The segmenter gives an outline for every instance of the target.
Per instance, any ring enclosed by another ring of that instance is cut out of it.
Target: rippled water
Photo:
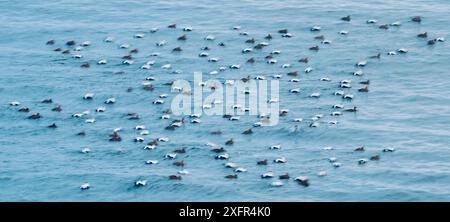
[[[446,41],[428,47],[426,40],[415,37],[419,32],[427,31],[430,37],[449,37],[450,6],[448,1],[327,1],[241,1],[156,1],[0,1],[0,201],[223,201],[445,201],[450,201],[450,100],[449,93],[450,47]],[[194,71],[210,72],[219,66],[242,63],[240,70],[228,70],[213,77],[221,80],[241,78],[245,76],[283,74],[280,84],[280,108],[289,109],[289,114],[275,127],[254,128],[254,135],[241,135],[258,119],[253,116],[242,117],[240,121],[229,121],[219,116],[204,116],[201,124],[188,124],[174,131],[163,130],[170,120],[160,120],[161,112],[171,104],[156,106],[150,103],[161,93],[170,93],[170,88],[161,84],[177,79],[191,79]],[[206,142],[222,144],[230,138],[236,139],[234,146],[225,146],[233,162],[249,170],[236,180],[224,179],[233,170],[223,167],[225,161],[216,160]],[[132,142],[136,134],[134,127],[144,123],[151,132],[145,139],[168,137],[170,141],[151,151],[142,149],[143,145]],[[278,176],[287,172],[292,176],[309,176],[311,185],[306,188],[291,180],[282,187],[270,187],[270,183],[278,179],[261,179],[259,175],[270,170]],[[189,152],[178,156],[177,160],[184,159],[189,173],[180,181],[169,180],[167,176],[178,172],[173,160],[164,160],[162,155],[184,146]],[[93,44],[80,52],[85,58],[78,60],[51,50],[73,39],[79,42],[89,40]],[[266,49],[244,56],[240,51],[249,45],[243,42],[252,36],[260,42],[268,32],[275,36]],[[355,94],[354,102],[345,102],[332,94],[342,79],[353,80],[353,88],[345,91]],[[301,83],[290,83],[287,71],[304,70],[306,65],[296,61],[307,55],[314,72],[300,75]],[[140,49],[132,66],[120,65],[120,57],[127,54],[127,50],[117,48],[123,42]],[[359,106],[357,114],[347,113],[339,117],[329,116],[335,103]],[[383,53],[380,60],[369,59],[362,77],[353,76],[354,64],[379,52]],[[219,64],[208,63],[206,58],[198,58],[200,47],[209,45],[212,49],[209,54],[222,58]],[[322,27],[321,33],[334,42],[330,45],[322,45],[309,30],[314,24]],[[90,109],[97,122],[92,125],[70,115]],[[147,76],[156,76],[155,90],[151,92],[141,90],[140,85]],[[108,135],[115,127],[123,127],[121,143],[108,142]],[[95,113],[94,109],[111,96],[117,97],[117,104],[107,105],[106,113]],[[316,114],[325,114],[320,128],[309,128],[307,120]],[[288,163],[257,166],[256,161],[264,159],[272,160],[284,156]],[[278,64],[270,65],[262,61],[271,50],[282,50],[276,57]],[[370,79],[369,93],[357,93],[358,81]],[[32,111],[28,114],[21,113],[7,103],[16,100]],[[194,28],[184,43],[176,41],[186,25]],[[174,74],[158,67],[168,62],[184,73]],[[358,165],[357,160],[381,154],[381,160]],[[138,67],[150,59],[158,61],[152,70],[143,70]],[[295,36],[287,40],[275,32],[286,27]],[[377,28],[380,24],[398,21],[403,25],[383,30]],[[130,112],[138,112],[142,118],[133,122],[122,116]],[[386,52],[407,47],[408,54],[387,56]],[[335,169],[328,161],[328,157],[337,157],[342,166]],[[94,101],[86,101],[81,98],[87,91],[96,93]],[[148,180],[148,186],[136,188],[132,184],[139,179]],[[39,120],[30,120],[26,117],[37,111],[45,117]],[[230,28],[237,25],[250,36],[241,36]],[[409,22],[414,15],[424,16],[421,24]],[[150,158],[160,160],[160,164],[151,166],[143,163]],[[59,114],[50,110],[58,103],[65,108]],[[78,186],[88,181],[92,188],[82,192]],[[320,99],[307,98],[311,92],[322,92]],[[94,63],[103,58],[110,60],[106,66],[99,66]],[[108,36],[116,37],[115,43],[104,43],[103,39]],[[170,52],[177,45],[185,49],[180,54]],[[252,56],[259,60],[254,65],[244,64]],[[160,49],[154,45],[164,39],[169,43]],[[317,43],[321,48],[318,53],[307,49]],[[134,39],[133,34],[146,32],[144,39]],[[211,34],[217,38],[213,43],[202,39]],[[281,150],[268,150],[269,145],[281,144]],[[351,14],[352,22],[343,22],[339,18]],[[302,88],[301,94],[290,94],[289,89]],[[365,145],[367,151],[356,153],[354,148]],[[39,103],[45,98],[53,98],[54,104]],[[392,153],[381,153],[387,146],[397,150]],[[366,24],[367,19],[377,19],[378,25]],[[161,57],[149,58],[151,52],[161,52]],[[280,69],[282,63],[292,63],[292,68]],[[333,82],[319,82],[320,77],[330,77]],[[210,130],[222,130],[222,135],[210,135]],[[327,177],[316,177],[318,171],[327,171]],[[177,30],[166,29],[170,23],[177,23]],[[84,138],[74,135],[83,129],[87,134]],[[93,151],[88,154],[79,153],[85,146]],[[339,120],[339,125],[327,125],[328,120]],[[45,127],[54,122],[59,126],[56,130]],[[336,34],[341,30],[349,31],[348,37]],[[79,68],[85,62],[92,64],[90,69]],[[293,118],[304,118],[304,123],[293,123]],[[44,45],[50,39],[55,39],[55,46]],[[148,33],[155,26],[161,29],[155,33]],[[227,47],[216,46],[219,41],[225,42]],[[133,92],[126,93],[127,87],[135,87]],[[334,150],[322,150],[331,145]],[[300,131],[293,132],[296,124]],[[123,70],[125,74],[113,74]]]

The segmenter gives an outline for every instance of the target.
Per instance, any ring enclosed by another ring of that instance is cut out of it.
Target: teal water
[[[450,47],[447,42],[439,42],[432,46],[427,45],[427,40],[415,37],[418,33],[427,31],[430,38],[449,37],[450,5],[447,0],[365,1],[151,1],[0,1],[0,201],[314,201],[450,201],[450,100],[449,93]],[[174,131],[163,130],[171,120],[158,119],[175,94],[161,84],[178,79],[191,79],[194,71],[208,72],[236,63],[243,65],[240,70],[227,70],[211,77],[222,80],[241,78],[247,76],[283,74],[280,84],[280,109],[290,109],[277,126],[253,129],[253,135],[242,135],[258,118],[253,116],[243,116],[240,121],[229,121],[219,116],[203,116],[201,125],[188,123]],[[248,169],[236,180],[224,179],[234,171],[224,167],[225,160],[215,160],[207,142],[221,144],[231,156],[230,161]],[[162,136],[171,140],[150,151],[142,149],[145,144],[131,141],[137,136],[134,126],[144,124],[150,131],[145,142]],[[292,177],[309,176],[310,187],[303,187],[291,179],[281,187],[271,187],[270,183],[279,179],[261,179],[259,175],[272,170],[277,176],[288,172]],[[163,155],[185,146],[188,153],[178,155],[175,161],[183,159],[190,173],[179,182],[167,178],[181,169],[173,165],[174,160],[164,160]],[[85,56],[78,60],[54,51],[56,47],[69,48],[63,44],[68,40],[91,41],[92,45],[72,54]],[[252,45],[243,42],[253,37],[260,43],[268,32],[274,36],[267,48],[242,55],[241,50]],[[333,94],[342,79],[352,80],[353,88],[343,90],[356,95],[353,101],[343,101]],[[335,103],[343,103],[346,107],[357,106],[360,111],[336,117],[329,115]],[[349,74],[356,70],[354,63],[381,52],[381,59],[369,59],[362,77]],[[133,65],[121,65],[121,57],[133,48],[140,48]],[[217,65],[197,56],[203,46],[211,46],[210,57],[221,57]],[[108,134],[116,127],[123,127],[121,142],[108,142]],[[263,57],[273,50],[282,50],[275,65],[266,64]],[[155,76],[155,91],[143,91],[140,84],[149,76]],[[317,114],[325,114],[319,128],[308,128],[310,118]],[[359,81],[370,79],[369,93],[358,93]],[[286,72],[300,70],[299,83],[291,83]],[[151,104],[162,93],[170,94],[165,104],[158,106]],[[380,154],[381,160],[358,165],[357,160]],[[401,20],[402,26],[382,30],[377,26]],[[141,120],[128,121],[123,115],[131,112],[140,113]],[[312,38],[322,34],[333,43],[325,46]],[[293,38],[281,38],[276,30],[288,28]],[[149,70],[139,69],[147,60],[156,60],[155,66]],[[70,115],[90,109],[89,117],[78,119]],[[180,75],[159,67],[170,62],[175,70],[182,70]],[[405,47],[410,52],[391,56],[385,53]],[[137,180],[148,180],[148,186],[136,188],[132,184]],[[343,166],[335,169],[328,160],[335,156]],[[88,91],[96,94],[92,102],[81,99]],[[37,111],[43,115],[43,119],[31,120],[26,118]],[[269,162],[278,157],[287,157],[287,163],[277,164]],[[106,105],[102,101],[112,96],[117,98],[116,104]],[[107,106],[106,113],[97,113],[93,110],[99,106]],[[409,20],[419,14],[424,20],[419,24]],[[322,92],[319,99],[307,98],[312,92]],[[151,159],[160,160],[158,165],[146,165],[145,161]],[[257,166],[256,161],[269,159],[268,166]],[[258,59],[254,65],[244,63],[250,56]],[[87,181],[92,189],[82,191],[79,187]],[[308,65],[296,61],[306,56],[311,59]],[[210,42],[202,39],[208,35],[215,35],[217,40]],[[223,145],[230,137],[235,139],[233,147]],[[54,113],[50,109],[59,104],[64,111]],[[323,29],[315,34],[308,30],[317,25]],[[32,110],[27,114],[16,111],[22,106]],[[103,40],[109,36],[115,37],[115,42],[106,44]],[[21,101],[20,107],[9,107],[10,101]],[[175,39],[185,33],[188,39],[182,43]],[[352,22],[343,22],[340,17],[352,15]],[[301,88],[301,94],[288,93],[291,88]],[[281,150],[269,150],[268,146],[281,144]],[[93,151],[87,155],[79,152],[87,146]],[[310,65],[315,70],[305,75],[302,71]],[[211,135],[209,131],[221,129],[223,135]],[[368,19],[378,19],[377,25],[365,24]],[[157,47],[154,43],[167,40],[167,46]],[[317,53],[307,49],[314,45],[321,46]],[[42,99],[53,98],[53,104],[42,104]],[[184,26],[193,26],[193,32],[182,32]],[[353,152],[358,146],[365,146],[366,152]],[[143,39],[132,38],[136,33],[146,33]],[[130,49],[118,49],[122,43],[131,44]],[[184,48],[182,53],[170,52],[177,46]],[[383,148],[394,147],[396,152],[384,153]],[[175,30],[166,28],[171,22],[179,25]],[[107,58],[108,64],[101,66],[95,62]],[[95,124],[85,123],[86,118],[96,118]],[[304,118],[304,123],[293,123],[293,118]],[[290,69],[279,68],[284,63],[293,64]],[[322,178],[315,175],[321,170],[328,174]],[[344,37],[337,33],[345,29],[350,33]],[[44,44],[52,38],[57,42],[51,46]],[[79,67],[86,62],[92,64],[89,69]],[[46,128],[52,123],[57,123],[58,129]],[[328,125],[329,120],[338,120],[338,125]],[[160,57],[148,57],[153,52],[161,53]],[[331,78],[331,82],[318,81],[323,77]],[[84,137],[74,135],[81,131],[87,132]],[[232,30],[232,26],[242,26],[240,31]],[[226,47],[218,47],[217,42],[224,42]],[[151,28],[159,28],[158,32],[150,33]],[[125,92],[128,87],[134,87],[133,92]],[[249,37],[237,34],[246,31]],[[331,145],[334,150],[322,150]],[[300,130],[294,132],[295,124]]]

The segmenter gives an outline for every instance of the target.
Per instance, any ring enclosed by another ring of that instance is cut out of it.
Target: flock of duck
[[[357,90],[353,90],[352,80],[348,79],[340,80],[333,93],[340,102],[329,106],[333,109],[329,115],[335,117],[342,115],[346,112],[356,113],[359,109],[353,105],[342,105],[341,101],[351,104],[357,94],[369,93],[370,79],[364,79],[364,68],[370,60],[378,60],[385,56],[408,53],[408,49],[400,48],[394,51],[381,52],[374,55],[368,55],[366,60],[359,61],[355,63],[356,70],[352,74],[355,78],[359,78]],[[209,74],[216,75],[230,69],[239,69],[244,65],[251,65],[261,62],[274,65],[278,64],[277,55],[281,54],[281,50],[275,50],[268,53],[261,60],[250,55],[257,54],[262,54],[265,47],[271,44],[272,38],[284,38],[287,42],[294,34],[287,29],[282,28],[266,35],[263,39],[259,40],[251,37],[250,33],[243,31],[239,25],[231,28],[245,38],[242,53],[249,56],[242,64],[231,64],[224,66],[220,66]],[[226,161],[224,166],[231,169],[233,173],[223,176],[227,179],[238,179],[238,175],[247,171],[247,169],[229,161],[230,157],[225,147],[236,146],[235,142],[232,138],[223,142],[223,146],[218,143],[207,143],[215,159]],[[83,49],[93,46],[90,41],[78,42],[74,40],[69,40],[59,47],[51,49],[56,53],[61,53],[77,60],[83,60]],[[145,137],[150,134],[145,125],[136,125],[134,129],[137,133],[137,137],[133,138],[134,143],[147,143],[141,147],[147,150],[157,149],[158,145],[169,141],[168,136],[149,140]],[[293,180],[306,187],[310,185],[310,179],[303,174],[292,178],[289,173],[277,175],[271,171],[260,174],[262,179],[274,178],[270,184],[275,187],[283,186],[286,180]],[[172,160],[175,167],[181,169],[175,174],[167,176],[169,180],[180,180],[191,172],[183,168],[186,163],[182,160],[177,160],[177,157],[190,151],[182,147],[165,154],[162,158]],[[192,114],[192,115],[172,120],[164,129],[170,131],[182,128],[184,124],[201,124],[201,114]],[[135,62],[134,58],[136,54],[141,53],[141,49],[136,48],[132,49],[130,44],[125,43],[118,45],[118,48],[129,52],[121,57],[123,65],[132,66]],[[157,60],[159,53],[150,54],[155,59],[139,65],[141,69],[167,69],[176,74],[182,71],[174,70],[171,63],[158,64]],[[289,79],[291,85],[301,81],[301,71],[290,69],[292,65],[287,63],[280,66],[284,73]],[[33,113],[27,117],[31,120],[46,119],[39,112],[35,112],[18,101],[12,101],[9,106],[17,107],[19,112]],[[294,125],[306,122],[308,127],[318,128],[325,117],[325,114],[317,114],[309,121],[305,121],[301,118],[293,118]],[[176,89],[181,92],[189,94],[171,83],[163,83],[162,86],[167,88],[167,94],[161,94],[153,101],[154,105],[164,104],[171,90]],[[206,57],[208,62],[215,63],[220,61],[220,57],[213,57],[209,55],[210,47],[200,45],[198,57],[202,58]],[[416,37],[426,39],[426,44],[433,45],[446,40],[442,37],[429,38],[428,32],[418,33]],[[72,114],[72,118],[82,118],[86,123],[95,124],[96,118],[90,118],[90,110]],[[266,159],[257,160],[254,165],[282,164],[288,161],[284,156],[270,161]],[[262,126],[262,121],[268,119],[260,114],[258,121],[241,133],[250,136],[257,128]],[[116,128],[110,134],[108,140],[113,143],[125,142],[121,135],[121,128]],[[104,100],[104,104],[95,108],[95,112],[107,112],[107,107],[116,103],[117,98],[113,97]],[[146,82],[140,86],[144,90],[152,92],[155,88],[154,81],[155,77],[146,77]],[[363,165],[371,161],[377,161],[381,160],[381,153],[357,160],[356,164]],[[109,63],[108,58],[99,58],[95,65],[85,61],[80,67],[87,69],[94,65],[101,66]],[[182,31],[186,34],[176,37],[176,41],[189,41],[189,33],[195,30],[191,27],[183,27]],[[217,48],[226,47],[228,43],[218,41],[214,35],[206,35],[202,41],[211,41],[217,43]],[[310,58],[304,57],[295,62],[305,64],[304,74],[314,72],[314,68],[308,65]],[[142,39],[160,30],[155,28],[147,32],[138,33],[132,36],[136,39]],[[333,44],[323,34],[317,34],[313,39],[323,44]],[[388,24],[382,24],[377,27],[381,29],[388,29],[392,27],[398,27],[403,24],[399,21]],[[242,78],[241,81],[256,81],[266,79],[266,76],[260,75],[252,78],[248,75]],[[164,109],[160,118],[167,121],[172,118],[170,109]],[[81,100],[95,100],[95,93],[88,92],[84,96],[80,95]],[[130,120],[140,120],[140,113],[127,113],[126,118]],[[336,168],[342,165],[336,157],[331,157],[327,160]],[[147,186],[147,180],[134,180],[134,187]],[[234,121],[238,121],[240,117],[230,114],[226,114],[222,117]],[[313,44],[307,50],[316,51],[322,50],[319,44]],[[115,37],[106,37],[103,44],[114,44]],[[64,109],[62,105],[56,105],[50,109],[54,112],[60,112]],[[422,21],[422,17],[416,16],[409,19],[410,21],[418,24]],[[322,29],[320,26],[313,26],[309,30],[314,33],[320,33]],[[159,159],[146,160],[145,164],[154,165],[159,163]],[[302,93],[302,88],[293,88],[288,91],[294,94]],[[170,50],[171,53],[178,53],[185,50],[181,47],[176,47]],[[79,189],[86,190],[92,187],[90,183],[83,183]],[[340,18],[341,22],[352,22],[351,15]],[[282,109],[279,115],[283,117],[288,116],[290,110]],[[394,152],[394,148],[379,149],[379,153]],[[166,45],[167,40],[156,42],[156,46],[162,48]],[[322,96],[320,92],[313,92],[308,97],[317,98]],[[355,152],[363,152],[367,149],[363,146],[353,148]],[[50,98],[45,98],[41,103],[50,104],[56,102]],[[50,40],[45,43],[50,47],[59,43],[55,40]],[[277,144],[266,148],[275,150],[282,149],[281,145]],[[373,25],[379,24],[377,20],[371,19],[365,23]],[[177,24],[169,24],[166,29],[178,29]],[[283,74],[275,74],[270,78],[283,79]],[[221,130],[213,130],[210,135],[217,135],[222,134]],[[86,135],[86,131],[76,132],[76,136],[82,137]],[[316,176],[321,177],[326,175],[327,171],[319,171]],[[348,35],[350,31],[342,30],[337,35]],[[81,153],[87,153],[92,152],[89,148],[82,148]],[[55,122],[47,126],[52,129],[59,127]],[[320,81],[329,82],[333,80],[324,76]],[[328,124],[338,124],[337,120],[330,120]],[[134,88],[125,88],[126,92],[131,92]],[[275,99],[268,102],[274,103],[279,102]],[[233,84],[228,81],[223,84]],[[323,149],[332,149],[332,147],[326,147]],[[243,108],[236,105],[236,108]]]

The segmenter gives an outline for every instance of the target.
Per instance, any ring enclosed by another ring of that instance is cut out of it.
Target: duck
[[[327,172],[326,174],[326,171],[319,171],[317,174],[318,177],[321,177],[326,176]]]
[[[279,176],[279,179],[290,179],[290,177],[288,173],[286,173],[284,174]]]
[[[25,107],[21,108],[17,111],[19,112],[23,112],[27,113],[31,110],[29,108]]]
[[[210,54],[206,52],[202,52],[197,56],[202,57],[208,57],[209,55]]]
[[[210,151],[217,153],[222,153],[227,151],[222,147],[218,148],[214,148]]]
[[[398,27],[401,26],[401,22],[400,21],[396,21],[392,23],[391,22],[390,26]]]
[[[420,16],[415,16],[411,18],[411,21],[419,23],[422,21],[422,17]]]
[[[275,181],[270,184],[272,187],[280,187],[284,185],[284,183],[280,181]]]
[[[270,171],[269,172],[263,173],[261,176],[261,178],[273,178],[274,177],[274,173]]]
[[[90,118],[92,119],[86,119],[85,122],[88,123],[95,123],[96,121],[96,119],[94,118]]]
[[[113,42],[115,39],[115,38],[111,36],[107,36],[109,37],[106,37],[103,41],[107,43]]]
[[[166,155],[165,153],[164,158],[169,159],[175,159],[177,155],[176,153],[169,153],[167,154]]]
[[[243,132],[242,133],[242,134],[247,135],[254,133],[253,132],[251,128],[249,129],[248,129]]]
[[[368,85],[370,84],[370,80],[366,80],[358,82],[361,84]]]
[[[232,64],[234,65],[230,65],[230,69],[239,69],[240,68],[240,64]]]
[[[91,151],[91,149],[89,148],[83,148],[81,151],[81,153],[85,153],[84,154],[92,152]]]
[[[408,52],[408,50],[404,48],[401,48],[397,50],[397,52],[402,53],[403,53],[403,54]]]
[[[168,142],[169,140],[169,139],[165,137],[161,137],[157,139],[159,142]]]
[[[139,180],[134,183],[136,187],[146,186],[147,184],[147,180]]]
[[[146,161],[145,162],[145,163],[151,165],[157,164],[160,162],[157,160],[148,160]]]
[[[268,164],[268,160],[266,159],[258,161],[257,160],[257,165],[267,165]]]
[[[356,62],[356,66],[361,67],[363,67],[367,65],[367,61],[366,60],[362,60],[364,61],[361,61],[357,63]]]
[[[321,96],[320,92],[316,92],[311,94],[310,93],[310,97],[315,98],[319,98]]]
[[[138,33],[134,35],[134,38],[144,38],[145,36],[145,34],[143,33]]]
[[[173,165],[181,167],[184,167],[185,165],[184,160],[182,160],[180,161],[174,162]]]
[[[314,122],[312,122],[309,126],[309,127],[314,128],[318,128],[320,126],[320,122],[316,121]]]
[[[279,145],[273,145],[268,148],[270,149],[281,149],[281,145],[277,144]]]
[[[238,175],[236,174],[231,174],[224,177],[227,179],[237,179],[238,177]]]
[[[108,60],[104,59],[102,59],[98,61],[97,64],[99,65],[103,65],[108,63]]]
[[[333,112],[329,115],[334,116],[340,116],[343,114],[340,112],[336,111],[334,112]]]
[[[216,156],[215,159],[221,160],[225,160],[229,159],[229,154],[225,153],[226,154],[221,154]]]
[[[146,147],[145,145],[143,149],[146,150],[152,150],[156,149],[156,145],[146,145]]]
[[[396,150],[393,148],[385,148],[381,151],[386,152],[393,152]]]
[[[306,57],[299,59],[299,61],[297,62],[304,63],[308,63],[309,61],[308,57]]]
[[[317,32],[321,30],[323,28],[319,26],[314,26],[312,27],[311,27],[310,31],[313,32]]]
[[[52,124],[47,127],[49,128],[57,128],[57,125],[54,123],[52,123]]]
[[[110,97],[112,98],[108,98],[107,101],[106,99],[104,103],[107,104],[113,104],[117,101],[116,100],[114,97]]]
[[[342,22],[343,21],[347,21],[347,22],[351,21],[351,17],[352,16],[348,15],[344,17],[341,17]]]
[[[384,25],[380,25],[379,28],[380,29],[385,29],[385,30],[389,29],[389,25],[387,24],[382,24]]]
[[[355,97],[351,94],[344,94],[342,97],[344,99],[351,100]]]
[[[186,175],[190,173],[188,170],[183,170],[185,169],[178,171],[178,174]]]
[[[18,106],[22,104],[18,101],[13,101],[8,104],[11,106]]]
[[[354,71],[353,74],[355,76],[361,76],[365,73],[361,70],[356,70],[358,71]]]
[[[341,104],[336,104],[331,107],[335,109],[341,109],[345,107]]]
[[[310,47],[309,50],[314,51],[319,51],[319,46],[317,45]]]
[[[358,88],[358,92],[369,92],[369,90],[367,86],[359,89]]]
[[[92,100],[93,99],[95,94],[93,93],[86,93],[83,97],[83,99],[88,100]]]
[[[192,27],[188,26],[186,27],[185,28],[184,26],[183,31],[188,32],[190,32],[194,29]]]
[[[155,100],[151,103],[156,104],[164,104],[164,100],[158,99],[156,100]]]
[[[278,158],[273,161],[275,163],[286,163],[287,161],[285,157],[280,157],[282,158]]]
[[[376,161],[380,160],[380,155],[375,155],[371,157],[370,158],[371,161]]]
[[[142,137],[136,137],[134,140],[134,142],[144,142],[144,138]]]
[[[85,183],[81,185],[80,188],[82,190],[86,190],[90,189],[90,184],[89,183]]]
[[[215,36],[211,35],[209,35],[205,37],[205,41],[206,40],[212,41],[215,40]]]
[[[343,96],[344,95],[344,91],[340,90],[337,91],[336,92],[335,90],[334,95],[339,96]]]
[[[226,168],[236,168],[237,166],[237,164],[230,162],[224,164]]]
[[[27,118],[32,119],[38,119],[42,118],[42,115],[40,113],[36,113],[31,115]]]
[[[169,178],[171,180],[180,180],[183,178],[181,176],[175,175],[170,175]]]
[[[163,69],[171,69],[172,67],[172,65],[170,64],[164,64],[164,65],[160,67]]]
[[[347,83],[342,83],[338,86],[341,88],[351,88],[352,87],[351,84]]]
[[[422,32],[418,34],[417,37],[422,38],[427,38],[428,36],[427,32]]]
[[[303,118],[296,118],[292,120],[294,121],[292,122],[303,122]]]
[[[239,173],[246,172],[247,172],[247,169],[240,167],[239,167],[235,169],[235,172]]]

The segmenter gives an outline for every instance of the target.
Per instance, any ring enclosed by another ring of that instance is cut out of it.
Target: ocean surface
[[[328,0],[318,1],[110,1],[6,1],[0,0],[0,201],[450,201],[450,47],[447,41],[427,46],[427,40],[416,36],[422,32],[428,32],[428,39],[440,37],[449,38],[450,4],[449,0],[361,1]],[[169,120],[160,119],[163,110],[170,107],[170,101],[175,95],[165,83],[178,79],[192,80],[193,71],[203,71],[204,78],[237,79],[247,76],[282,74],[280,81],[279,107],[290,111],[276,126],[253,128],[253,135],[240,134],[259,119],[255,116],[242,116],[239,121],[230,121],[220,116],[202,116],[200,124],[187,123],[173,131],[164,129],[172,120],[182,118],[173,114]],[[343,79],[352,80],[352,88],[343,90],[356,96],[352,101],[345,101],[333,94]],[[269,42],[269,47],[246,54],[241,53],[242,49],[254,46],[245,42],[248,38]],[[217,160],[208,143],[214,143],[224,147],[230,156],[230,160]],[[330,116],[336,103],[342,103],[347,108],[358,106],[357,113],[341,111],[343,116]],[[183,180],[169,180],[168,175],[176,175],[181,168],[172,164],[183,159],[189,175],[181,175]],[[90,41],[91,45],[78,52],[65,45],[68,40]],[[139,132],[133,128],[137,125],[145,125],[149,131],[144,143],[132,142]],[[234,170],[223,166],[228,161],[248,170],[238,174],[238,179],[225,179]],[[217,64],[198,57],[202,46],[210,46],[209,57],[221,57]],[[169,142],[160,142],[155,150],[143,150],[145,143],[160,137],[169,137]],[[122,57],[135,48],[139,48],[132,65],[121,65]],[[121,127],[122,142],[110,142],[108,136],[116,127]],[[276,64],[267,64],[263,58],[273,50],[280,50]],[[155,77],[153,92],[142,90],[142,84],[149,75]],[[164,155],[182,147],[188,151],[173,160],[164,159]],[[270,186],[284,172],[293,177],[280,187]],[[356,62],[367,60],[363,76],[353,76]],[[242,68],[208,75],[219,67],[240,63]],[[310,128],[311,118],[317,114],[323,114],[320,127]],[[359,82],[370,79],[369,93],[358,92]],[[308,176],[310,184],[307,188],[293,180],[296,176]],[[162,105],[151,104],[162,92],[170,95]],[[359,159],[379,154],[381,160],[358,164]],[[277,31],[286,27],[294,37],[284,39]],[[139,68],[150,59],[157,63],[149,71]],[[400,21],[402,25],[384,30],[377,26]],[[333,43],[326,45],[313,38],[322,34]],[[388,56],[387,52],[406,48],[409,53]],[[140,113],[140,120],[127,120],[126,113]],[[277,177],[262,180],[261,174],[273,171]],[[88,117],[74,118],[72,114],[90,110]],[[70,56],[52,50],[58,47],[71,50]],[[88,92],[96,93],[94,99],[88,102],[82,98]],[[44,118],[36,120],[27,119],[29,115],[39,112]],[[342,166],[336,168],[328,160],[334,156]],[[147,180],[147,186],[134,187],[136,180]],[[109,96],[118,99],[115,104],[103,104]],[[411,22],[411,16],[422,16],[422,23]],[[287,163],[272,163],[275,158],[286,157]],[[95,113],[97,106],[106,106],[106,113]],[[287,72],[296,70],[300,73],[297,77],[286,76]],[[308,98],[312,92],[321,92],[321,98]],[[259,166],[256,162],[267,158],[269,165]],[[99,59],[108,59],[108,65],[96,65]],[[172,49],[180,45],[184,51],[172,54]],[[160,164],[146,165],[145,160],[158,160]],[[17,112],[20,107],[29,107],[30,113]],[[321,26],[320,32],[310,32],[311,26]],[[188,39],[182,43],[176,39],[185,33]],[[215,35],[215,41],[204,41],[206,35]],[[308,65],[297,61],[304,57],[310,57]],[[168,44],[159,48],[154,43],[166,40]],[[300,94],[288,93],[292,88],[301,88]],[[317,53],[307,49],[318,44],[320,49]],[[167,63],[173,64],[171,71],[160,67]],[[90,183],[90,190],[81,190],[80,185]],[[257,63],[249,64],[244,61],[254,56]],[[50,111],[57,105],[64,107],[61,112]],[[235,144],[227,147],[224,142],[234,138]],[[102,41],[110,35],[116,40],[110,43]],[[183,32],[182,27],[192,26],[193,32]],[[9,106],[10,101],[20,101],[19,107]],[[210,135],[212,130],[222,130],[222,135]],[[269,146],[281,144],[280,150],[270,150]],[[145,33],[144,39],[133,38],[137,33]],[[40,103],[46,98],[52,98],[53,104]],[[130,49],[119,49],[122,43],[130,44]],[[272,41],[263,40],[269,32],[273,35]],[[350,23],[339,19],[351,14]],[[305,67],[315,68],[313,72],[304,74]],[[381,59],[367,58],[381,52]],[[365,146],[365,152],[354,152],[360,146]],[[318,81],[322,77],[329,77],[332,82]],[[88,118],[96,118],[96,123],[85,123]],[[369,19],[379,20],[376,24],[366,24]],[[166,27],[173,23],[178,24],[175,30]],[[387,148],[394,148],[396,152],[381,152]],[[86,131],[86,136],[76,136],[79,131]],[[316,176],[319,171],[326,171],[326,176]],[[291,68],[280,68],[285,63],[292,64]],[[75,54],[84,55],[81,59],[71,58]],[[55,45],[45,45],[51,39],[55,40]],[[91,68],[80,68],[84,63],[89,63]],[[301,79],[298,83],[288,82],[293,78]],[[148,55],[156,52],[161,53],[156,58]],[[80,153],[87,146],[92,152]],[[304,122],[292,122],[296,118],[303,118]],[[150,33],[151,28],[160,28],[156,33]],[[337,34],[342,30],[348,31],[348,35]],[[47,128],[54,122],[59,128]],[[241,26],[241,30],[232,30],[233,26]],[[338,125],[327,124],[337,119]],[[217,46],[224,41],[225,47]]]

